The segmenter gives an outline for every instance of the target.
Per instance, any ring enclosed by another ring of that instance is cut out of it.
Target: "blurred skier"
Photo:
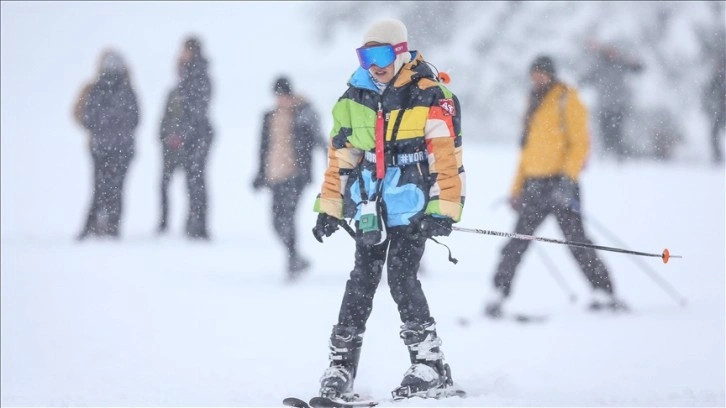
[[[84,127],[90,131],[89,148],[93,162],[94,174],[94,183],[93,196],[84,227],[76,239],[82,240],[91,235],[118,237],[122,210],[124,181],[131,161],[134,155],[135,130],[139,122],[139,110],[135,92],[131,84],[128,69],[120,54],[113,50],[106,50],[101,54],[98,76],[95,82],[88,86],[84,86],[73,113]]]
[[[567,240],[584,243],[591,242],[585,234],[581,214],[581,202],[578,178],[587,158],[589,150],[589,140],[586,109],[579,97],[577,90],[559,81],[551,57],[542,55],[536,58],[530,67],[530,77],[533,87],[530,94],[528,107],[524,121],[519,165],[511,190],[510,205],[519,213],[514,232],[531,236],[549,214],[554,215]],[[592,309],[627,310],[626,305],[616,297],[608,270],[593,249],[568,247],[593,288],[593,299],[589,306]],[[501,250],[502,257],[497,267],[493,282],[495,295],[485,304],[485,315],[494,318],[502,317],[504,300],[509,296],[516,269],[531,242],[527,240],[511,239]]]
[[[581,84],[591,84],[597,89],[598,101],[597,105],[599,130],[607,153],[614,154],[619,161],[627,158],[628,152],[623,136],[623,120],[633,110],[631,93],[626,81],[628,73],[638,73],[644,68],[640,62],[630,60],[613,46],[600,44],[591,39],[587,45],[588,50],[594,53],[594,59],[590,69],[581,80]]]
[[[316,147],[322,150],[327,148],[320,129],[319,117],[309,102],[301,96],[294,93],[289,80],[285,77],[280,77],[275,82],[272,90],[276,98],[276,106],[264,114],[259,151],[259,167],[252,186],[256,190],[266,187],[272,191],[272,216],[273,228],[287,250],[288,278],[293,279],[309,267],[309,261],[300,255],[298,251],[295,215],[300,198],[305,188],[312,180],[311,173],[312,153]]]
[[[713,161],[718,164],[723,163],[723,153],[721,150],[721,136],[726,126],[726,51],[721,50],[715,54],[715,61],[711,77],[705,85],[702,94],[702,103],[704,110],[709,117],[711,126],[711,131],[710,135]]]
[[[373,298],[382,275],[383,264],[387,264],[388,283],[402,322],[400,335],[408,349],[411,365],[404,375],[400,386],[393,391],[394,398],[447,396],[455,393],[449,367],[445,362],[439,337],[417,274],[427,238],[449,235],[461,216],[465,192],[465,174],[462,162],[461,113],[458,98],[442,85],[419,51],[408,51],[407,27],[399,20],[380,20],[369,27],[357,52],[360,65],[349,80],[347,89],[334,106],[328,165],[321,191],[315,203],[315,211],[320,214],[312,233],[321,242],[341,226],[349,228],[343,219],[348,212],[343,201],[353,200],[357,232],[354,267],[347,282],[337,322],[330,335],[330,365],[322,375],[320,396],[347,399],[354,398],[353,389],[366,323],[371,313]]]
[[[161,219],[159,225],[159,232],[166,232],[168,220],[168,187],[172,173],[179,166],[183,167],[186,177],[189,201],[189,208],[186,225],[186,236],[196,239],[209,239],[207,222],[208,198],[205,179],[208,154],[213,140],[213,130],[208,116],[211,97],[211,83],[208,72],[208,60],[203,56],[200,40],[191,36],[184,41],[178,63],[179,81],[169,95],[160,133],[164,161],[161,185]]]

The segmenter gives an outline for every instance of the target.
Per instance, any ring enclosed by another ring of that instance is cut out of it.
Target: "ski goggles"
[[[357,48],[356,51],[359,61],[361,67],[367,70],[373,65],[384,68],[393,63],[397,55],[401,54],[408,51],[407,42],[403,42],[394,45],[388,44]]]

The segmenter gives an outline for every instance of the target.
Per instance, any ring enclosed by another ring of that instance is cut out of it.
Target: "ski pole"
[[[584,243],[548,238],[516,233],[511,233],[488,230],[480,229],[476,229],[453,226],[452,229],[456,231],[512,238],[523,240],[537,241],[560,244],[577,247],[585,248],[589,248],[608,251],[635,255],[661,258],[663,263],[667,263],[670,258],[683,258],[679,255],[671,255],[668,249],[664,249],[662,253],[658,254],[635,251],[624,249]]]
[[[681,305],[679,306],[686,307],[687,301],[685,297],[681,295],[672,287],[655,271],[647,264],[638,258],[632,258],[635,263],[653,280],[665,291]],[[618,245],[624,245],[622,241],[620,240],[604,226],[591,217],[585,217],[583,214],[583,219],[590,222],[597,229],[610,240]]]
[[[573,303],[577,301],[577,297],[570,287],[569,287],[564,279],[556,267],[553,262],[546,253],[539,246],[535,245],[537,251],[550,274],[557,282],[561,288],[568,296],[570,301]]]

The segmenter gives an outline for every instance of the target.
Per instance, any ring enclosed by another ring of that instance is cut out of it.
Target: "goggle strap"
[[[403,42],[393,45],[393,48],[395,55],[398,55],[408,51],[408,47],[407,42]]]

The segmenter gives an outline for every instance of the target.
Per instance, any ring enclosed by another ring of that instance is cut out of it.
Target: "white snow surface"
[[[277,73],[290,73],[295,87],[314,102],[329,128],[329,111],[355,65],[356,32],[323,50],[306,41],[304,22],[296,18],[305,3],[16,3],[2,2],[1,277],[1,406],[278,406],[286,396],[313,397],[327,362],[327,344],[353,260],[353,242],[342,230],[320,245],[309,233],[316,219],[311,207],[324,170],[323,155],[316,156],[314,185],[306,190],[297,217],[301,250],[314,265],[298,283],[285,283],[283,251],[271,230],[270,195],[251,191],[262,111],[272,105],[270,87]],[[456,323],[461,316],[475,318],[481,310],[505,238],[456,232],[443,239],[460,263],[448,263],[445,248],[429,243],[422,281],[454,378],[470,395],[465,399],[403,401],[398,406],[725,406],[725,169],[704,163],[632,161],[621,164],[593,157],[582,175],[585,214],[619,238],[617,243],[592,221],[585,224],[594,243],[659,254],[666,247],[683,257],[664,264],[658,259],[599,251],[611,272],[618,293],[634,310],[628,315],[600,315],[584,311],[590,292],[565,245],[534,242],[518,270],[510,309],[551,316],[547,323],[526,325],[476,319],[466,328]],[[137,152],[126,183],[121,240],[73,241],[80,228],[91,194],[91,164],[85,146],[85,132],[74,123],[70,112],[81,83],[93,76],[98,53],[106,46],[116,45],[128,59],[140,99],[142,122],[137,133]],[[212,117],[217,133],[208,171],[211,242],[191,242],[182,237],[186,195],[181,173],[173,180],[171,234],[156,236],[161,155],[157,134],[166,93],[174,81],[174,66],[183,37],[190,32],[200,33],[206,47],[215,86]],[[507,195],[517,158],[516,146],[466,143],[466,114],[475,115],[462,106],[468,191],[461,226],[510,232],[515,216],[500,200]],[[408,354],[398,335],[400,320],[383,277],[365,336],[356,390],[386,399],[408,366]],[[545,257],[550,258],[579,300],[573,304],[546,267]],[[535,233],[541,237],[563,238],[551,218]],[[674,297],[682,296],[689,302],[682,308]],[[669,293],[659,281],[678,291]]]

